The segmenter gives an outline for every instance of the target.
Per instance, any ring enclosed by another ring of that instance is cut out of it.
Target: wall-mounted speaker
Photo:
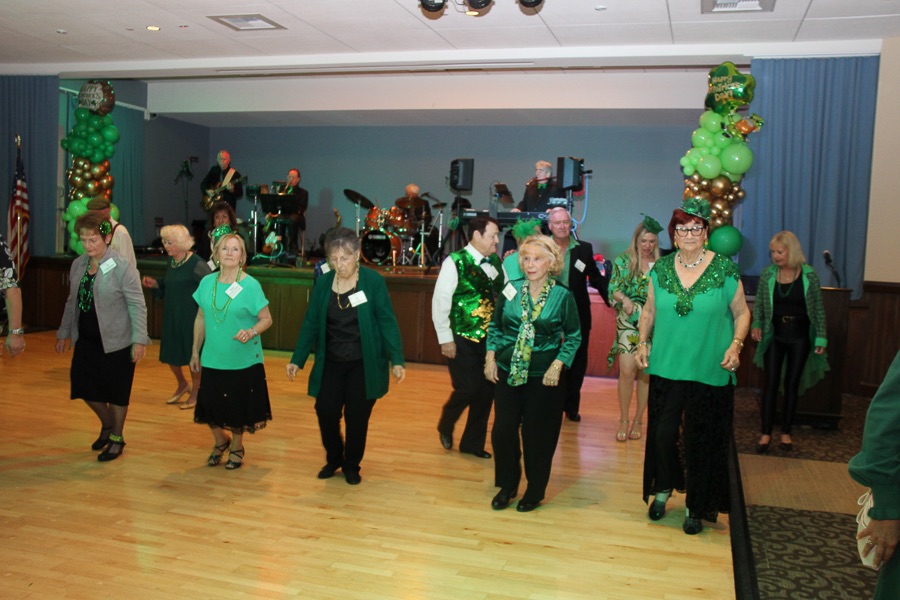
[[[449,184],[451,189],[456,192],[471,191],[473,188],[474,159],[468,158],[454,159],[451,163],[450,169]]]

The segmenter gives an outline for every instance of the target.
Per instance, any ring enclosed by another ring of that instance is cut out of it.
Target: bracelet
[[[15,329],[10,329],[8,333],[11,335],[22,335],[26,334],[24,328],[19,328]]]
[[[640,346],[647,346],[648,344],[648,342],[646,341],[639,341],[637,345]]]
[[[257,330],[255,328],[251,327],[250,330],[252,333],[252,337],[260,336]]]
[[[558,365],[551,365],[551,367],[558,371],[559,369],[560,371],[560,366]]]
[[[743,349],[744,348],[744,344],[742,340],[739,338],[734,338],[732,341],[738,345],[740,349]]]

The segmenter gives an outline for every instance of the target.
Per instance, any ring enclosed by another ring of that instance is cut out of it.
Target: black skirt
[[[136,367],[131,358],[131,346],[109,353],[105,353],[101,341],[89,338],[79,338],[75,344],[70,374],[70,399],[82,399],[89,402],[100,402],[120,406],[128,406]]]
[[[212,425],[224,429],[253,433],[257,430],[265,427],[268,421],[272,419],[264,365],[260,363],[242,370],[223,370],[203,367],[194,418],[195,423]]]

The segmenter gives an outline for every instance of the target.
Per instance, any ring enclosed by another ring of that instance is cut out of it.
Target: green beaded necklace
[[[86,313],[90,311],[93,305],[93,277],[90,273],[91,264],[89,259],[87,266],[79,284],[78,293],[78,306],[82,313]]]
[[[777,280],[777,276],[776,279],[777,285],[776,287],[780,298],[787,298],[789,297],[794,286],[799,277],[794,277],[791,282],[786,291],[784,291],[784,284]]]

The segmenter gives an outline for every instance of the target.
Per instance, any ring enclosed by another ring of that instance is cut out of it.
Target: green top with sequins
[[[721,367],[720,363],[734,336],[734,323],[730,307],[740,282],[738,269],[733,261],[717,254],[697,281],[689,289],[683,287],[675,269],[676,252],[658,260],[650,273],[655,299],[655,317],[648,373],[673,380],[694,381],[714,386],[722,386],[735,383],[735,374]]]

